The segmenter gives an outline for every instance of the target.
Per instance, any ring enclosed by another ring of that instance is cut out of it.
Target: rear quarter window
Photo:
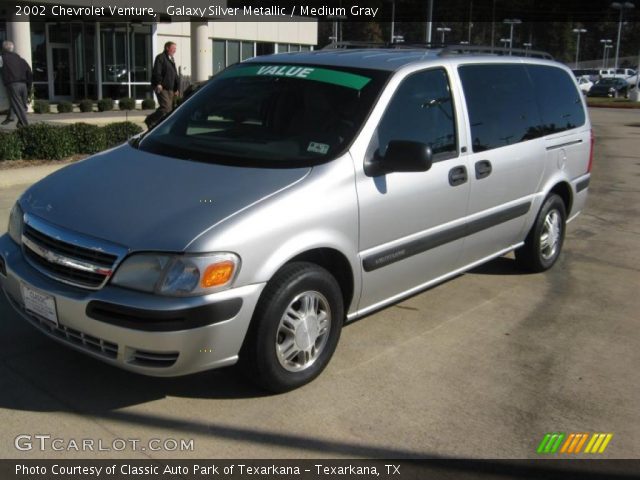
[[[529,74],[536,99],[540,109],[543,125],[544,134],[556,133],[579,127],[585,124],[585,114],[581,94],[575,85],[573,78],[565,71],[556,67],[541,65],[527,65],[526,68]]]

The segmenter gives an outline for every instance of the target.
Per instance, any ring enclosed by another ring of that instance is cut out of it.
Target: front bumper
[[[60,342],[110,364],[138,373],[155,376],[178,376],[230,365],[236,362],[256,304],[265,284],[248,285],[205,296],[181,298],[163,297],[107,285],[100,290],[90,291],[66,285],[41,274],[24,259],[21,249],[6,234],[0,238],[0,255],[6,274],[0,273],[0,286],[14,309],[23,317],[42,332]],[[54,297],[59,326],[25,310],[22,289],[23,283]],[[207,315],[211,315],[211,323],[207,321]]]

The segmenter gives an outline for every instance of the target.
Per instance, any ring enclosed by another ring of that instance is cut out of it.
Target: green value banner
[[[301,65],[247,65],[229,69],[219,75],[224,78],[247,76],[259,76],[291,78],[316,81],[333,84],[352,89],[360,90],[372,80],[367,77],[351,73],[322,68],[313,67]]]

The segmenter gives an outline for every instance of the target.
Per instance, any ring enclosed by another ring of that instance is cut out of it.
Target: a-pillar
[[[14,52],[21,56],[30,66],[32,62],[31,39],[29,17],[27,16],[16,16],[13,14],[7,23],[7,39],[13,42],[15,46]]]
[[[191,82],[206,81],[212,73],[211,42],[209,38],[209,27],[208,22],[191,22]]]

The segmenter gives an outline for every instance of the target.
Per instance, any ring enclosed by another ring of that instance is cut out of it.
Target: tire
[[[561,252],[564,240],[566,228],[566,209],[563,201],[557,194],[552,194],[547,197],[540,210],[534,224],[527,237],[523,246],[515,251],[516,262],[520,267],[533,272],[542,272],[551,268],[556,262]]]
[[[312,263],[296,262],[284,266],[267,284],[256,307],[250,328],[240,355],[240,362],[245,371],[256,384],[269,391],[279,393],[297,388],[315,379],[324,369],[332,357],[339,339],[344,319],[344,309],[342,293],[337,281],[327,270]]]

